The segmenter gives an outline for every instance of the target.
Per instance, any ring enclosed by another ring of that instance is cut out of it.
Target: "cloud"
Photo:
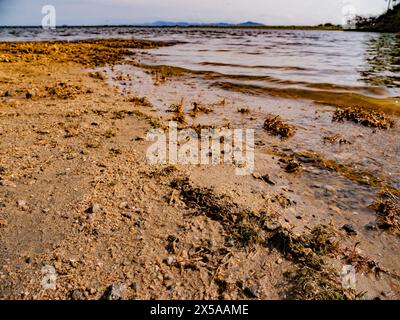
[[[41,6],[51,4],[57,8],[57,24],[113,24],[126,23],[131,24],[149,22],[157,20],[165,20],[199,22],[215,22],[219,21],[236,22],[251,20],[268,24],[290,24],[311,25],[326,22],[340,23],[342,19],[342,8],[346,5],[353,4],[359,14],[377,14],[383,11],[386,5],[385,0],[257,0],[200,0],[71,0],[0,0],[0,25],[39,25],[42,17],[41,12]]]

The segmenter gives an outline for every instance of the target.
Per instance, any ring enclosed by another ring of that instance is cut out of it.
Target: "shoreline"
[[[135,49],[145,50],[162,45],[174,45],[170,42],[112,39],[72,42],[0,43],[0,121],[1,125],[0,164],[2,168],[0,176],[0,298],[29,299],[106,299],[110,288],[122,287],[121,299],[360,299],[364,290],[370,300],[383,292],[390,292],[389,298],[399,298],[398,269],[389,268],[378,262],[379,246],[372,248],[360,230],[357,238],[341,228],[349,222],[337,203],[328,204],[337,214],[317,217],[316,209],[329,210],[318,202],[321,197],[333,198],[333,191],[321,184],[313,187],[318,197],[304,183],[312,174],[310,163],[317,168],[319,161],[333,168],[325,159],[315,160],[315,156],[300,154],[295,156],[305,170],[295,174],[282,170],[284,154],[257,151],[256,158],[258,165],[254,176],[234,177],[232,165],[187,167],[183,165],[150,166],[146,162],[146,131],[164,120],[153,114],[147,100],[124,93],[108,84],[98,69],[105,69],[124,64],[126,56],[135,57]],[[359,285],[356,291],[344,289],[341,284],[340,272],[345,264],[356,266]],[[48,265],[54,267],[58,276],[56,290],[45,290],[41,287],[42,267]],[[337,178],[334,169],[328,179],[334,178],[370,197],[370,185]],[[385,233],[383,244],[396,250],[398,245],[396,236]],[[386,263],[397,268],[396,257],[383,257]],[[274,185],[261,178],[268,174]],[[371,217],[356,215],[363,222]],[[187,78],[175,79],[170,81],[186,82]],[[374,279],[374,274],[381,274],[380,280]],[[277,138],[276,145],[284,144]]]

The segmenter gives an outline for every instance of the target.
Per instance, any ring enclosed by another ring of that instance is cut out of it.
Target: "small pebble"
[[[259,293],[258,290],[259,290],[257,285],[253,285],[255,286],[247,287],[244,290],[245,295],[250,298],[257,298],[259,297]]]
[[[74,290],[71,295],[71,299],[76,301],[80,300],[84,300],[84,296],[80,290]]]
[[[104,299],[107,300],[119,300],[123,299],[124,294],[126,290],[126,285],[124,284],[118,283],[120,284],[114,284],[108,288],[104,296]]]
[[[17,203],[18,206],[21,210],[26,211],[28,209],[27,202],[24,200],[18,200]]]
[[[96,204],[93,204],[93,205],[86,209],[85,212],[89,214],[93,214],[99,211],[100,209],[100,205]]]
[[[349,234],[350,235],[355,235],[353,236],[357,235],[357,233],[353,226],[351,225],[345,224],[347,225],[345,225],[341,228],[346,231],[348,235]]]
[[[365,229],[373,231],[371,230],[377,230],[378,228],[376,223],[372,222],[370,224],[369,222],[366,226],[365,224]]]
[[[0,228],[3,227],[7,226],[7,220],[4,219],[0,219]]]
[[[171,266],[175,261],[175,259],[171,256],[170,256],[165,259],[165,263],[169,266]]]

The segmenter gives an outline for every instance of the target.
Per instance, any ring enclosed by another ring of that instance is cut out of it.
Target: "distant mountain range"
[[[181,22],[161,21],[157,21],[155,22],[143,24],[143,26],[162,27],[178,27],[199,26],[205,26],[226,27],[234,27],[239,26],[243,27],[264,26],[263,24],[255,22],[250,21],[242,23],[237,23],[239,24],[221,22],[215,23],[199,23]]]

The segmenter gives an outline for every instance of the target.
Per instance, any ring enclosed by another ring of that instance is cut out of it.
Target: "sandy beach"
[[[34,42],[0,42],[0,299],[261,299],[400,299],[399,223],[399,100],[393,93],[382,95],[376,85],[360,87],[320,82],[313,87],[300,79],[280,81],[229,72],[234,66],[220,65],[218,70],[197,70],[181,59],[182,65],[167,64],[168,54],[182,43],[178,40],[164,41],[122,39]],[[149,128],[166,128],[170,120],[178,120],[180,128],[200,129],[212,127],[255,128],[255,171],[245,176],[235,175],[235,164],[204,165],[150,165],[145,156],[150,143],[145,139]],[[343,283],[350,266],[355,269],[356,289]],[[43,286],[49,267],[56,276],[54,289]]]

